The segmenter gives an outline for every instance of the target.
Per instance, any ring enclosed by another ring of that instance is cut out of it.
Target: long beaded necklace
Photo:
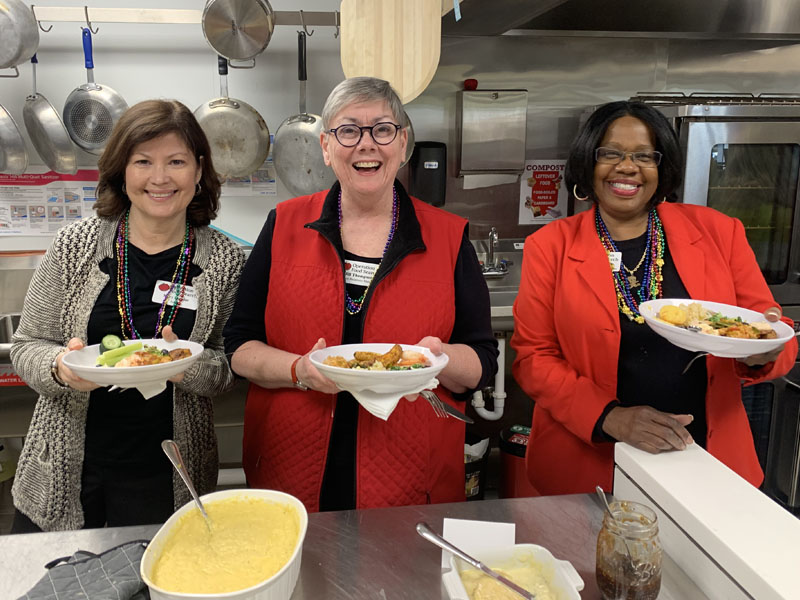
[[[347,291],[345,291],[345,307],[348,314],[355,315],[361,311],[365,299],[377,272],[395,233],[398,217],[398,204],[396,188],[393,186],[392,220],[390,229],[387,240],[382,253],[381,260],[378,264],[362,294],[356,301],[352,299]],[[338,200],[338,223],[340,234],[342,230],[342,193],[340,189]]]
[[[640,287],[635,294],[631,291],[632,285],[628,278],[619,270],[612,272],[619,310],[631,320],[641,324],[645,322],[638,309],[639,303],[649,300],[662,297],[662,270],[664,263],[664,236],[662,224],[654,207],[648,215],[647,237],[645,250],[643,279]],[[621,260],[621,255],[602,218],[599,211],[596,207],[595,212],[596,229],[604,248],[609,256],[614,252],[619,253]]]
[[[119,222],[116,240],[117,268],[117,276],[116,287],[122,334],[125,339],[142,339],[133,322],[133,313],[128,269],[129,223],[130,209]],[[187,221],[182,245],[171,281],[170,286],[163,299],[157,317],[154,338],[158,337],[165,326],[172,325],[177,315],[177,310],[184,298],[189,269],[189,265],[194,239],[194,231]],[[164,323],[167,303],[171,297],[173,302]]]

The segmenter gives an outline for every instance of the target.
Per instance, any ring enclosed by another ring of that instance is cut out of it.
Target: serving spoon
[[[623,536],[622,538],[628,558],[634,574],[638,581],[645,581],[652,575],[653,565],[634,559],[627,541]],[[615,517],[611,509],[603,489],[598,485],[596,489],[597,494],[600,498],[605,509],[613,521],[620,525],[623,523]]]
[[[198,495],[184,464],[180,451],[176,442],[170,439],[162,441],[161,445],[162,449],[180,476],[190,492],[205,521],[210,533],[211,531],[212,522],[203,505]]]

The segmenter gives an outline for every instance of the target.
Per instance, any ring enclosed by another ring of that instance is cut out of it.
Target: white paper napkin
[[[369,390],[354,391],[348,390],[361,405],[369,412],[373,415],[384,420],[387,420],[396,407],[401,398],[406,395],[411,394],[418,393],[423,390],[431,390],[437,387],[440,383],[434,378],[423,385],[400,392],[379,393]]]
[[[123,389],[127,389],[134,388],[138,390],[145,399],[149,399],[159,394],[166,389],[166,380],[153,382],[141,383],[135,386],[117,386]]]

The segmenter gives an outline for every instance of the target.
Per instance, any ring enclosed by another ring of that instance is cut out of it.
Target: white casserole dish
[[[177,593],[164,590],[153,583],[150,576],[158,558],[171,530],[179,519],[190,510],[198,510],[192,500],[176,511],[157,532],[146,549],[141,561],[140,572],[143,580],[149,587],[151,600],[185,600],[189,599],[200,600],[222,599],[251,600],[289,600],[295,587],[300,571],[303,542],[307,531],[308,515],[304,505],[295,497],[279,491],[258,489],[230,489],[211,493],[200,497],[204,503],[232,497],[253,498],[291,505],[297,510],[300,523],[298,542],[290,559],[277,573],[268,579],[254,586],[233,592],[217,594]]]
[[[584,588],[584,582],[572,564],[568,561],[556,559],[546,548],[533,544],[517,544],[512,546],[471,553],[472,556],[491,568],[505,570],[517,567],[524,567],[531,559],[541,567],[552,591],[556,593],[558,600],[580,600],[579,591]],[[450,560],[450,570],[441,575],[450,600],[470,600],[460,576],[460,571],[475,570],[472,566],[451,555]]]

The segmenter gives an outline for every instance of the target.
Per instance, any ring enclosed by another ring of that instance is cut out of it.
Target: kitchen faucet
[[[486,267],[489,269],[497,269],[497,261],[495,255],[495,248],[498,244],[499,238],[497,231],[495,227],[491,227],[489,234],[488,250],[487,257],[487,261]]]

